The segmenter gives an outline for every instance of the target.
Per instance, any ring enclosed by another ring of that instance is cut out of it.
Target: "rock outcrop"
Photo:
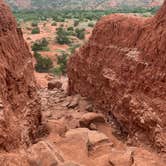
[[[1,119],[0,126],[0,147],[4,150],[8,151],[21,145],[27,145],[31,144],[36,136],[37,129],[41,122],[40,105],[37,95],[35,85],[35,81],[33,73],[32,57],[24,40],[22,34],[21,29],[17,28],[16,22],[8,6],[6,6],[2,0],[0,2],[0,99],[3,105],[3,113],[4,119]]]
[[[157,149],[166,153],[166,110],[166,46],[166,1],[165,1],[159,12],[153,18],[144,18],[119,14],[110,15],[102,18],[95,27],[89,42],[82,47],[75,55],[70,58],[68,66],[69,86],[69,94],[74,94],[78,93],[91,99],[97,108],[99,108],[104,112],[116,119],[123,132],[133,139],[135,143],[139,143],[139,140],[150,143]]]

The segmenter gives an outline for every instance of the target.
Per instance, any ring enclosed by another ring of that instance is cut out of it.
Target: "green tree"
[[[74,31],[74,28],[72,27],[68,27],[67,30],[70,31]]]
[[[70,44],[71,42],[68,36],[68,33],[65,31],[66,30],[61,27],[57,29],[57,34],[56,41],[60,44]]]
[[[94,27],[94,23],[91,22],[89,23],[88,24],[89,27]]]
[[[53,67],[53,63],[51,59],[47,57],[42,57],[41,54],[40,54],[36,52],[35,51],[34,56],[36,60],[36,63],[35,68],[37,72],[49,72],[52,67]]]
[[[74,20],[74,25],[75,27],[79,25],[79,20]]]
[[[46,39],[46,38],[41,39],[43,40],[39,40],[35,42],[32,46],[32,51],[36,51],[34,52],[39,51],[48,51],[49,50],[48,45],[49,43]]]
[[[85,29],[79,29],[77,27],[75,31],[77,38],[81,39],[81,40],[85,38]]]
[[[65,75],[67,71],[67,60],[69,55],[67,54],[69,53],[63,52],[57,57],[57,61],[58,67],[54,68],[52,71],[53,74],[58,75]]]

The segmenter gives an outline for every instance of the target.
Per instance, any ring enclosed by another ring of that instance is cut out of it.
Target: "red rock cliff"
[[[96,106],[105,112],[110,114],[115,117],[122,129],[127,133],[129,137],[135,138],[135,142],[142,139],[144,140],[150,141],[152,145],[162,151],[166,151],[166,71],[166,0],[156,16],[148,19],[137,17],[117,14],[104,17],[98,22],[88,43],[80,49],[80,51],[70,58],[68,70],[69,82],[69,93],[79,93],[90,98]]]
[[[21,30],[17,27],[16,22],[9,8],[5,5],[2,0],[0,2],[0,98],[2,101],[4,108],[3,107],[4,115],[4,120],[1,120],[0,127],[0,147],[6,150],[9,150],[23,144],[30,144],[33,140],[36,134],[36,131],[41,119],[40,110],[40,105],[36,94],[35,83],[33,72],[32,57],[25,42],[24,41]]]

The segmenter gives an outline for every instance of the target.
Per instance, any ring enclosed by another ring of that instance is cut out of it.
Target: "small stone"
[[[77,95],[73,97],[70,103],[67,107],[70,108],[74,109],[74,108],[78,106],[80,98],[80,95]]]
[[[97,130],[97,126],[93,123],[91,123],[89,127],[89,129],[93,130]]]
[[[143,118],[141,118],[141,123],[144,124],[145,122]]]
[[[3,103],[0,97],[0,109],[3,109],[4,108]]]
[[[62,104],[63,107],[69,107],[67,106],[71,103],[67,101],[63,103]]]
[[[46,118],[48,118],[52,117],[52,113],[49,111],[43,113]]]
[[[2,103],[0,103],[0,109],[3,109],[4,107]]]
[[[100,132],[96,131],[91,131],[89,132],[88,133],[89,142],[91,145],[95,145],[102,142],[109,142],[109,138],[104,134]]]
[[[86,107],[86,111],[91,112],[93,112],[93,105],[92,104],[88,104]]]
[[[130,138],[129,137],[126,143],[127,145],[131,146],[133,143],[132,139]]]

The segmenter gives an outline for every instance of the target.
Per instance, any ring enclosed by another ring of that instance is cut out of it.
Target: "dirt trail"
[[[68,78],[55,78],[54,82],[61,82],[62,88],[55,88],[50,90],[45,87],[40,87],[38,90],[38,95],[41,99],[42,115],[42,125],[38,132],[39,134],[35,144],[26,149],[20,149],[16,152],[4,153],[0,154],[0,166],[5,164],[11,166],[34,166],[38,165],[45,166],[50,166],[54,165],[61,166],[137,166],[135,165],[144,166],[164,166],[164,158],[150,149],[145,148],[145,146],[141,147],[136,147],[130,146],[126,140],[125,136],[113,119],[100,113],[101,111],[95,108],[91,102],[86,98],[79,96],[81,95],[67,96],[67,86]],[[12,163],[14,158],[14,164]]]
[[[94,107],[92,103],[86,98],[79,96],[81,95],[68,96],[66,89],[68,79],[63,78],[61,79],[56,79],[56,81],[60,81],[63,86],[59,89],[55,88],[49,91],[47,88],[40,88],[38,91],[39,96],[41,97],[43,120],[43,124],[47,126],[48,134],[47,136],[45,131],[44,133],[45,137],[39,138],[38,142],[35,146],[40,149],[43,144],[49,144],[49,148],[52,148],[51,154],[56,152],[56,156],[59,155],[63,158],[64,162],[72,161],[78,165],[91,166],[113,166],[111,165],[120,166],[133,166],[137,165],[144,166],[157,166],[164,165],[164,160],[162,164],[162,157],[157,154],[144,146],[137,147],[129,146],[130,142],[126,142],[126,139],[119,127],[111,117],[108,121],[108,116],[106,117],[99,113],[102,112]],[[50,161],[49,156],[45,164],[49,166]],[[33,150],[33,145],[30,149]],[[103,117],[104,121],[101,121]],[[39,159],[43,162],[43,159]],[[75,166],[74,164],[71,166]]]

